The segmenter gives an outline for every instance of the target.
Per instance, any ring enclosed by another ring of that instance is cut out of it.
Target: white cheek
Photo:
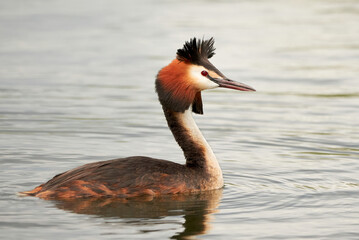
[[[191,78],[194,82],[194,85],[196,85],[196,87],[202,90],[215,88],[219,86],[219,85],[210,80],[206,77],[201,74],[201,73],[204,69],[203,67],[197,66],[192,66],[190,70],[189,69]]]

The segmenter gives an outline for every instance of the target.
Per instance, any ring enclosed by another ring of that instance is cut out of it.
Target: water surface
[[[1,1],[0,9],[0,239],[179,239],[191,236],[200,239],[359,239],[359,233],[359,66],[359,4],[356,0],[302,1],[110,1]],[[158,70],[174,58],[176,49],[192,36],[215,37],[217,50],[212,62],[228,77],[249,84],[258,90],[254,94],[218,89],[203,93],[205,115],[194,117],[211,145],[223,169],[225,186],[223,190],[196,195],[117,201],[46,201],[34,198],[16,196],[17,191],[28,190],[61,172],[86,163],[134,155],[141,155],[183,162],[183,156],[168,130],[154,90],[154,79]]]

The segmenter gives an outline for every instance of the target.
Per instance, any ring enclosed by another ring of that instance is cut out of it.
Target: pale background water
[[[359,0],[228,1],[87,1],[1,0],[0,6],[0,239],[159,239],[192,237],[202,239],[359,239]],[[151,201],[107,202],[57,202],[17,196],[18,191],[29,190],[58,173],[86,163],[134,155],[143,155],[183,162],[182,154],[168,130],[154,91],[154,80],[158,70],[173,59],[176,51],[185,41],[194,36],[215,37],[217,52],[212,61],[226,76],[253,86],[258,92],[248,93],[219,89],[203,92],[205,115],[194,117],[217,155],[224,173],[225,186],[223,190],[196,196]]]

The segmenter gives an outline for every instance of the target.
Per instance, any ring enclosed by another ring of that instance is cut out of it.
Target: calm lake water
[[[79,1],[14,0],[0,1],[0,239],[182,239],[191,237],[201,239],[359,239],[359,4],[358,0],[230,1]],[[225,189],[192,196],[165,197],[150,201],[144,199],[132,200],[102,201],[80,200],[63,202],[16,196],[17,192],[31,189],[58,173],[86,163],[134,155],[144,155],[183,163],[183,156],[168,129],[154,90],[154,79],[159,69],[169,63],[186,40],[195,37],[215,37],[217,52],[212,61],[226,76],[250,85],[258,90],[254,94],[220,89],[203,92],[205,115],[194,117],[219,159],[224,174]]]

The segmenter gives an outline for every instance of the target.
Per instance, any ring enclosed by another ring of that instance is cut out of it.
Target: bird
[[[204,138],[193,117],[193,113],[198,114],[203,114],[203,105],[201,91],[220,87],[243,91],[255,91],[255,89],[245,84],[231,80],[221,73],[209,60],[215,53],[214,38],[204,39],[193,37],[184,43],[183,47],[177,50],[175,58],[158,72],[155,82],[155,89],[169,128],[184,154],[185,164],[159,159],[141,156],[135,156],[91,163],[86,164],[59,174],[55,176],[47,182],[36,187],[32,190],[21,192],[20,195],[33,196],[45,199],[102,198],[128,198],[144,196],[159,196],[171,194],[179,194],[196,193],[210,190],[221,189],[224,185],[222,170],[210,146]]]

